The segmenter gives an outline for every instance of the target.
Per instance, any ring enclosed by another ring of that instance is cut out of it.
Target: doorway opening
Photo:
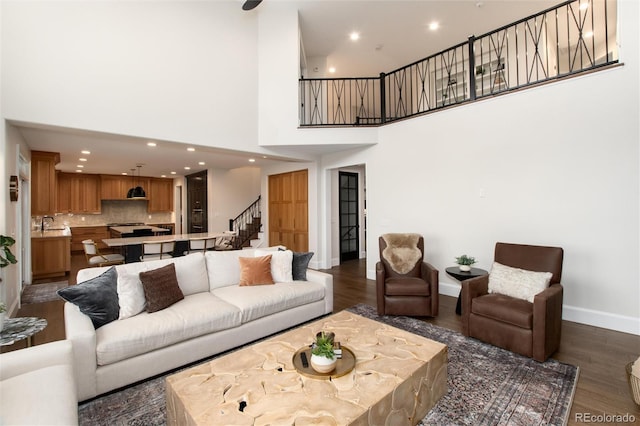
[[[339,171],[339,224],[340,246],[340,263],[359,258],[359,196],[358,173]]]

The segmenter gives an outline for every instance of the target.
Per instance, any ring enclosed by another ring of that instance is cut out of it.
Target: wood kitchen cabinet
[[[99,175],[85,175],[59,172],[57,178],[57,199],[58,206],[57,211],[63,213],[83,213],[88,214],[101,212],[101,202],[100,193],[101,183]]]
[[[57,205],[56,174],[55,165],[60,162],[60,157],[59,153],[36,151],[31,151],[31,214],[35,216],[50,215],[55,213]]]
[[[269,245],[273,246],[281,244],[294,251],[308,251],[308,170],[302,170],[293,172],[269,176]]]
[[[33,279],[45,278],[61,276],[65,276],[70,270],[70,246],[71,236],[62,236],[58,237],[54,237],[32,238],[31,242],[32,266]]]
[[[90,239],[97,243],[98,247],[101,251],[107,250],[108,248],[101,240],[110,238],[109,230],[107,226],[82,226],[80,227],[72,227],[71,232],[72,236],[71,241],[71,251],[75,252],[80,251],[84,251],[82,241]]]
[[[149,184],[148,188],[145,188],[149,201],[148,208],[148,212],[173,212],[173,179],[159,178],[149,178]]]
[[[100,198],[103,200],[123,200],[127,199],[127,192],[134,185],[134,180],[131,176],[111,175],[100,175]]]

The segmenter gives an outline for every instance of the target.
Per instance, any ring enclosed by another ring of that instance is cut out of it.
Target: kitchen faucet
[[[52,219],[50,220],[55,221],[55,218],[52,216],[43,216],[41,222],[41,226],[40,230],[43,232],[45,231],[44,226],[45,219]]]

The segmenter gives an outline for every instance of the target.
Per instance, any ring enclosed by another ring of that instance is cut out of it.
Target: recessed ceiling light
[[[265,159],[269,158],[265,155],[261,158]]]
[[[360,36],[360,34],[359,33],[354,31],[350,34],[350,38],[352,41],[356,41],[359,40]]]
[[[432,31],[434,31],[438,29],[439,27],[439,23],[435,21],[434,21],[429,24],[429,29]]]
[[[87,155],[91,154],[91,152],[87,150],[82,150],[81,153]]]
[[[81,169],[77,169],[76,172],[78,173],[82,173],[82,170]]]
[[[585,10],[589,7],[589,3],[588,2],[584,2],[580,4],[579,9],[581,10]]]
[[[254,158],[249,158],[248,161],[252,163],[256,161]]]
[[[594,36],[593,31],[589,31],[583,34],[583,38],[590,38]]]
[[[152,147],[154,147],[158,145],[154,142],[147,142],[147,146]]]
[[[80,168],[84,168],[84,165],[78,165],[75,167]]]
[[[202,166],[206,164],[205,163],[204,161],[200,161],[198,164]]]
[[[330,73],[334,73],[336,72],[336,68],[334,67],[330,67],[329,70]]]
[[[187,151],[192,152],[196,151],[195,150],[195,148],[191,147],[187,148]]]
[[[191,170],[191,167],[187,166],[185,166],[184,169],[187,170]]]
[[[167,176],[163,174],[163,175],[160,176],[163,178],[165,178]]]
[[[125,176],[129,174],[126,172],[121,172],[121,175],[125,175]]]
[[[173,174],[172,175],[178,174],[174,171],[173,171],[169,173]]]
[[[88,161],[87,160],[86,158],[79,158],[79,161],[84,162]]]

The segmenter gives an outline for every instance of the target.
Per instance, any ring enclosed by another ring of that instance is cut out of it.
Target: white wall
[[[260,168],[254,167],[245,167],[231,170],[208,169],[208,174],[210,175],[208,192],[209,202],[209,212],[208,227],[210,231],[222,231],[229,230],[229,219],[233,219],[241,213],[255,201],[261,195],[261,172]]]
[[[90,1],[3,1],[2,42],[3,114],[5,118],[61,126],[243,150],[257,147],[257,107],[255,99],[258,90],[257,31],[256,14],[244,12],[236,1],[216,2],[192,1]]]

